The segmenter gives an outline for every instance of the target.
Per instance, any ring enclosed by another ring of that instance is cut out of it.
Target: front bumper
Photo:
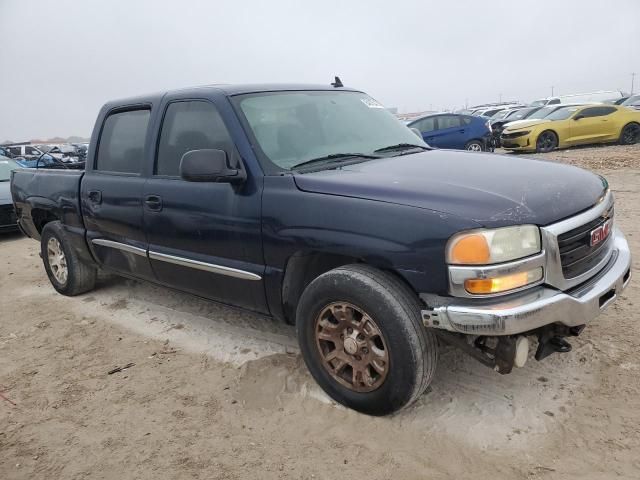
[[[500,142],[503,148],[513,150],[518,150],[525,151],[530,150],[535,151],[535,143],[532,139],[530,134],[528,134],[523,136],[514,138],[506,138],[501,135]]]
[[[451,297],[439,297],[442,304],[422,311],[423,323],[427,326],[465,334],[498,336],[525,333],[547,325],[556,323],[570,327],[587,324],[616,299],[630,281],[631,273],[631,256],[628,244],[621,231],[615,228],[614,233],[612,253],[608,262],[596,275],[580,285],[564,292],[547,286],[540,286],[524,292],[512,295],[511,298],[477,299],[463,299]],[[427,298],[427,304],[435,303],[433,298]]]

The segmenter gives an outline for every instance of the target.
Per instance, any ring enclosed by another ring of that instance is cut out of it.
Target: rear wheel
[[[558,138],[556,134],[552,131],[548,130],[541,133],[538,137],[536,144],[536,153],[544,153],[552,151],[557,148],[558,144]]]
[[[483,151],[483,143],[477,140],[473,140],[468,142],[465,146],[465,150],[476,152],[480,152]]]
[[[302,294],[297,311],[297,334],[303,357],[313,377],[328,395],[341,404],[367,414],[382,415],[392,413],[412,403],[428,387],[435,371],[438,353],[435,334],[421,324],[420,306],[414,293],[398,279],[387,273],[362,265],[351,265],[332,270],[315,279]]]
[[[622,130],[620,138],[620,144],[625,145],[629,145],[634,144],[640,142],[640,124],[635,123],[631,123],[626,125]]]
[[[94,288],[97,274],[96,268],[81,261],[75,251],[71,246],[66,233],[59,221],[46,223],[41,235],[41,255],[46,272],[52,285],[59,293],[69,296],[79,295]]]

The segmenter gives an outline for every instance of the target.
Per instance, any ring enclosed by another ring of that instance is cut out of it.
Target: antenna
[[[334,88],[338,88],[345,87],[338,76],[335,76],[335,81],[332,83],[331,84]]]

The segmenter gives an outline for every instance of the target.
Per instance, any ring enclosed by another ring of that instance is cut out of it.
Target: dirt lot
[[[61,297],[51,288],[40,263],[37,242],[14,235],[0,238],[0,390],[7,399],[0,398],[0,479],[121,479],[190,478],[223,479],[250,478],[334,479],[338,478],[397,479],[430,478],[581,479],[640,478],[640,336],[638,263],[640,257],[640,146],[578,149],[547,155],[606,174],[617,197],[617,222],[625,230],[635,255],[634,280],[623,296],[575,341],[573,353],[534,362],[508,376],[500,376],[451,349],[444,352],[433,386],[414,406],[391,418],[370,418],[334,405],[312,381],[298,355],[292,328],[148,284],[116,279],[104,281],[97,291],[74,298]],[[136,366],[110,376],[107,371],[131,362]]]

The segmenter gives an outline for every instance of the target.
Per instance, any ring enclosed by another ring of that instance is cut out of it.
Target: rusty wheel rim
[[[68,268],[64,252],[60,243],[55,237],[51,237],[47,243],[47,255],[50,268],[55,279],[62,285],[66,283],[68,276]]]
[[[370,316],[360,308],[346,302],[336,302],[328,305],[323,309],[316,319],[314,332],[317,346],[323,366],[327,371],[338,383],[355,392],[370,392],[380,387],[386,379],[389,367],[389,358],[385,340],[381,330]]]

